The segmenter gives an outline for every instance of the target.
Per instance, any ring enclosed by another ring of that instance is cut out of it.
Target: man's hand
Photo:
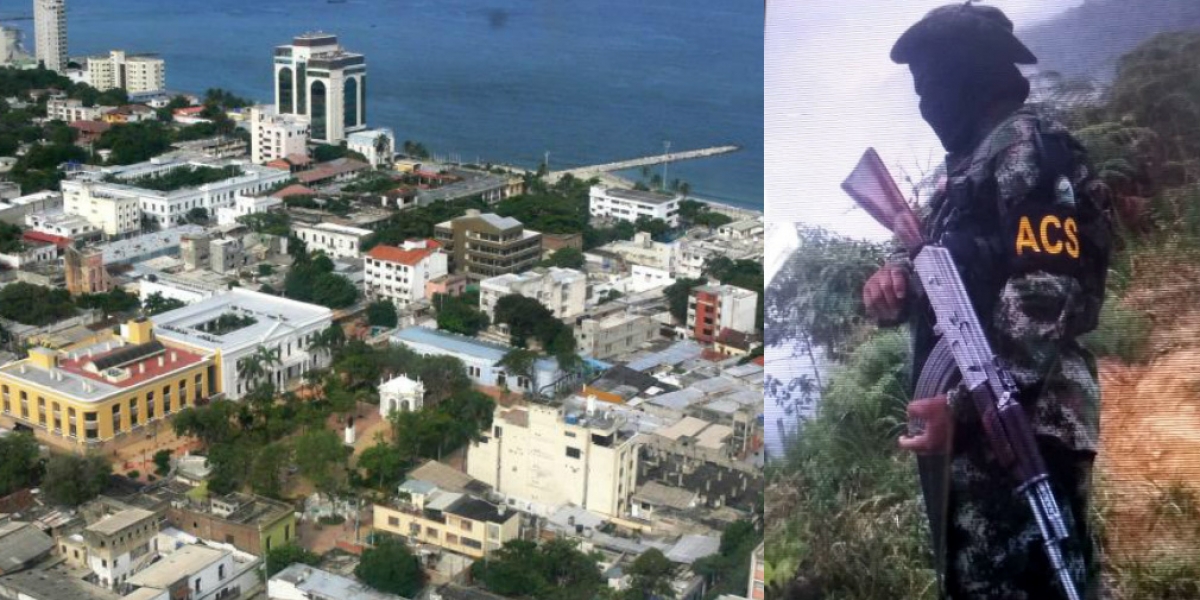
[[[863,300],[868,316],[880,323],[889,323],[897,321],[904,308],[907,291],[907,274],[905,269],[896,265],[885,265],[869,278],[863,289]]]
[[[947,453],[950,449],[952,422],[946,395],[940,395],[934,397],[915,400],[908,404],[907,412],[910,422],[917,422],[923,425],[921,432],[913,436],[905,435],[899,438],[899,448],[922,455]]]

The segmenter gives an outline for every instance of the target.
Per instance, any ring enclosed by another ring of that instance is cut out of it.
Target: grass
[[[1119,298],[1110,298],[1105,304],[1102,310],[1098,328],[1081,339],[1084,345],[1098,357],[1111,357],[1118,358],[1128,364],[1138,364],[1144,362],[1149,358],[1147,350],[1153,323],[1143,311],[1123,306]]]

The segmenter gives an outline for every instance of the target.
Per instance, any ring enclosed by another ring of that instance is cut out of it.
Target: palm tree
[[[393,157],[393,156],[391,139],[385,134],[381,134],[374,139],[374,149],[377,157],[386,157],[389,163]]]
[[[315,336],[310,348],[313,352],[327,351],[332,354],[333,350],[341,347],[345,344],[346,338],[344,330],[336,324],[331,324],[329,327],[319,333]]]

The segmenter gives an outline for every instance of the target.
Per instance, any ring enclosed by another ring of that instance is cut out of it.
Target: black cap
[[[936,55],[961,51],[982,52],[1002,62],[1017,64],[1035,64],[1037,60],[1033,53],[1013,34],[1013,24],[1000,9],[990,6],[977,5],[969,3],[942,6],[934,9],[905,32],[892,48],[890,58],[898,64],[908,64],[928,51]]]

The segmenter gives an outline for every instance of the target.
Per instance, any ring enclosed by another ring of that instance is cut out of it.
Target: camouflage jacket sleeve
[[[1012,369],[1019,385],[1023,388],[1039,385],[1057,366],[1068,335],[1068,324],[1078,306],[1082,289],[1077,276],[1070,274],[1070,260],[1077,260],[1079,253],[1078,232],[1070,229],[1069,210],[1057,205],[1055,196],[1040,192],[1035,194],[1041,174],[1038,169],[1038,150],[1026,123],[1018,122],[1012,143],[994,154],[993,168],[1000,221],[1005,224],[1006,241],[1014,254],[1045,261],[1045,268],[1026,268],[1010,275],[1002,288],[992,316],[995,351]]]

